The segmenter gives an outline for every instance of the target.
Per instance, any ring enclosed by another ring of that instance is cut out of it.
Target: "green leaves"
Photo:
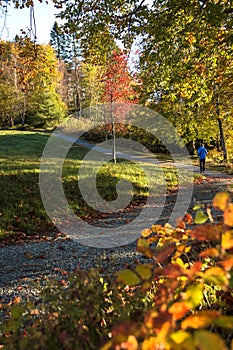
[[[127,285],[132,286],[136,285],[140,283],[140,278],[137,276],[138,275],[129,269],[125,269],[120,271],[117,274],[117,280],[118,282],[122,282]]]
[[[153,270],[153,265],[151,264],[141,264],[136,266],[135,271],[133,271],[129,269],[124,269],[118,272],[117,275],[117,281],[119,282],[123,282],[123,284],[131,286],[137,285],[140,283],[151,279]]]
[[[145,264],[143,265],[137,265],[135,270],[138,274],[142,280],[148,280],[152,277],[152,273],[153,265]]]
[[[144,238],[139,238],[137,242],[137,250],[149,258],[152,258],[153,256],[153,252],[151,248],[150,249],[148,241]]]
[[[196,213],[194,220],[195,224],[201,224],[205,223],[208,219],[208,216],[203,213],[204,212],[200,210],[199,209]]]
[[[220,316],[212,322],[217,326],[227,328],[233,329],[233,316],[227,316],[223,315],[221,316]]]
[[[141,75],[144,85],[148,87],[148,94],[144,88],[142,92],[144,100],[151,105],[156,105],[176,126],[186,142],[202,139],[209,140],[218,138],[219,128],[216,118],[216,99],[220,100],[221,109],[220,113],[224,121],[223,125],[230,140],[232,139],[232,132],[228,127],[233,123],[226,120],[230,109],[227,97],[230,93],[229,77],[232,76],[232,63],[229,55],[232,55],[232,46],[229,34],[232,23],[230,12],[225,10],[230,7],[229,2],[223,1],[219,7],[219,1],[212,2],[206,6],[202,6],[197,0],[186,3],[182,1],[169,0],[164,3],[156,0],[152,7],[151,14],[148,18],[148,24],[145,30],[145,40],[140,61]],[[159,91],[160,95],[157,100],[152,101],[153,91]],[[214,83],[219,84],[220,88],[216,93],[214,89]],[[229,151],[231,149],[229,140]]]
[[[194,334],[194,343],[196,347],[197,348],[201,350],[211,350],[209,349],[218,350],[225,350],[227,349],[225,344],[222,338],[216,334],[205,331],[199,330],[201,331],[196,331]]]

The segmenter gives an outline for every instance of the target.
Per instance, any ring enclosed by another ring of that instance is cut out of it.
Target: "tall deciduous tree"
[[[27,79],[27,73],[22,67],[22,59],[19,54],[19,49],[18,45],[14,42],[7,42],[1,41],[0,46],[0,69],[1,73],[0,80],[1,97],[0,104],[1,118],[3,123],[9,124],[9,122],[13,128],[16,119],[20,116],[23,123],[25,116],[25,82]]]
[[[128,110],[122,110],[121,107],[119,112],[119,106],[116,104],[127,102],[128,104],[123,106],[126,108],[130,102],[135,103],[138,101],[136,97],[136,93],[133,87],[134,81],[130,75],[129,70],[127,63],[127,58],[123,51],[117,50],[118,51],[113,51],[109,57],[108,65],[106,67],[106,71],[102,78],[104,83],[102,99],[104,103],[109,103],[110,109],[112,129],[113,147],[113,160],[116,164],[116,149],[115,140],[116,128],[114,119],[114,115],[120,112],[122,118],[124,118],[124,113],[127,113]]]
[[[232,61],[232,30],[231,3],[224,1],[214,1],[202,2],[194,0],[188,2],[180,0],[179,2],[170,0],[166,1],[155,1],[148,18],[145,38],[142,47],[141,64],[142,78],[147,86],[145,97],[154,99],[160,92],[160,107],[163,112],[173,115],[173,120],[180,129],[181,133],[189,140],[202,139],[209,141],[211,137],[216,140],[218,127],[225,160],[227,156],[223,134],[223,129],[227,130],[232,96],[230,80],[232,81],[233,70]]]
[[[40,126],[44,127],[57,125],[66,115],[66,106],[58,93],[59,84],[61,79],[60,73],[58,69],[58,63],[53,50],[50,45],[37,45],[36,50],[36,56],[33,62],[33,77],[28,82],[28,121],[35,126]],[[21,48],[21,52],[27,57],[28,47]]]
[[[1,42],[0,63],[1,72],[0,81],[0,89],[4,92],[0,101],[1,115],[2,121],[8,119],[13,127],[15,121],[19,123],[20,119],[23,126],[25,122],[33,126],[42,126],[44,127],[56,125],[59,121],[65,117],[66,107],[57,91],[61,77],[58,68],[58,63],[53,50],[50,45],[37,45],[27,38],[24,40],[18,39],[14,42]],[[44,109],[43,115],[39,112],[40,108]]]

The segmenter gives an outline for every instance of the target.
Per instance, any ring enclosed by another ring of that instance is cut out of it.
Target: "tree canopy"
[[[133,0],[128,1],[116,0],[101,0],[97,1],[89,0],[69,0],[65,2],[61,0],[53,0],[54,6],[61,11],[58,16],[62,21],[62,25],[54,24],[51,33],[51,44],[54,48],[60,61],[66,61],[68,72],[73,74],[73,88],[76,99],[74,103],[74,108],[78,109],[87,104],[83,87],[87,82],[82,82],[83,76],[79,67],[86,64],[98,67],[107,67],[109,63],[109,58],[120,42],[128,56],[133,45],[137,42],[138,52],[138,64],[132,68],[137,71],[137,80],[141,84],[140,102],[160,112],[172,121],[187,143],[203,140],[216,146],[221,145],[226,158],[225,139],[228,149],[232,149],[232,65],[233,35],[232,31],[233,19],[233,6],[231,1],[217,0],[202,1],[196,0],[165,0],[156,0],[152,2]],[[33,6],[33,0],[12,0],[17,8]]]

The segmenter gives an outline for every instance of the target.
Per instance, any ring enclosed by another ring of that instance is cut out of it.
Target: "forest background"
[[[30,26],[24,29],[12,40],[0,40],[0,124],[2,128],[40,128],[52,129],[77,111],[81,116],[85,108],[95,108],[102,103],[111,102],[139,103],[160,113],[167,118],[176,127],[192,154],[200,142],[204,141],[209,147],[216,150],[216,156],[223,160],[230,160],[232,155],[232,7],[229,1],[155,1],[149,4],[144,1],[70,1],[53,1],[58,20],[51,29],[50,44],[37,44],[35,10],[32,1],[12,1],[17,8],[29,8]],[[8,2],[3,0],[0,4],[3,18],[7,13]]]

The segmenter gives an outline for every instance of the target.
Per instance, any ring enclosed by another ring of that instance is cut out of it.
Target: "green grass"
[[[38,183],[39,179],[40,158],[46,143],[49,137],[48,133],[43,132],[3,131],[0,131],[0,175],[1,179],[0,184],[0,238],[4,238],[7,235],[11,234],[23,233],[27,235],[52,235],[58,231],[51,222],[46,213],[40,196],[40,192]],[[99,164],[89,161],[84,164],[90,171],[94,168],[98,169],[97,173],[97,188],[100,195],[107,201],[111,201],[117,198],[116,187],[117,182],[121,179],[129,180],[133,185],[134,189],[133,198],[127,209],[144,203],[148,194],[148,178],[149,178],[155,191],[155,196],[160,194],[164,184],[169,189],[173,189],[178,185],[177,170],[167,167],[162,170],[155,165],[144,164],[145,171],[148,172],[146,177],[143,170],[138,165],[122,160],[117,164],[107,163],[99,168]],[[99,213],[88,206],[81,196],[78,186],[78,169],[87,150],[76,145],[71,147],[64,163],[63,172],[63,185],[66,196],[70,205],[77,214],[91,221],[101,218]],[[85,180],[88,186],[88,174]]]
[[[47,229],[48,219],[43,207],[40,197],[38,182],[40,158],[41,154],[49,136],[44,133],[36,133],[12,131],[0,131],[0,158],[1,162],[0,171],[1,180],[0,185],[0,207],[1,217],[0,230],[2,237],[6,234],[21,232],[28,234],[40,233]]]

